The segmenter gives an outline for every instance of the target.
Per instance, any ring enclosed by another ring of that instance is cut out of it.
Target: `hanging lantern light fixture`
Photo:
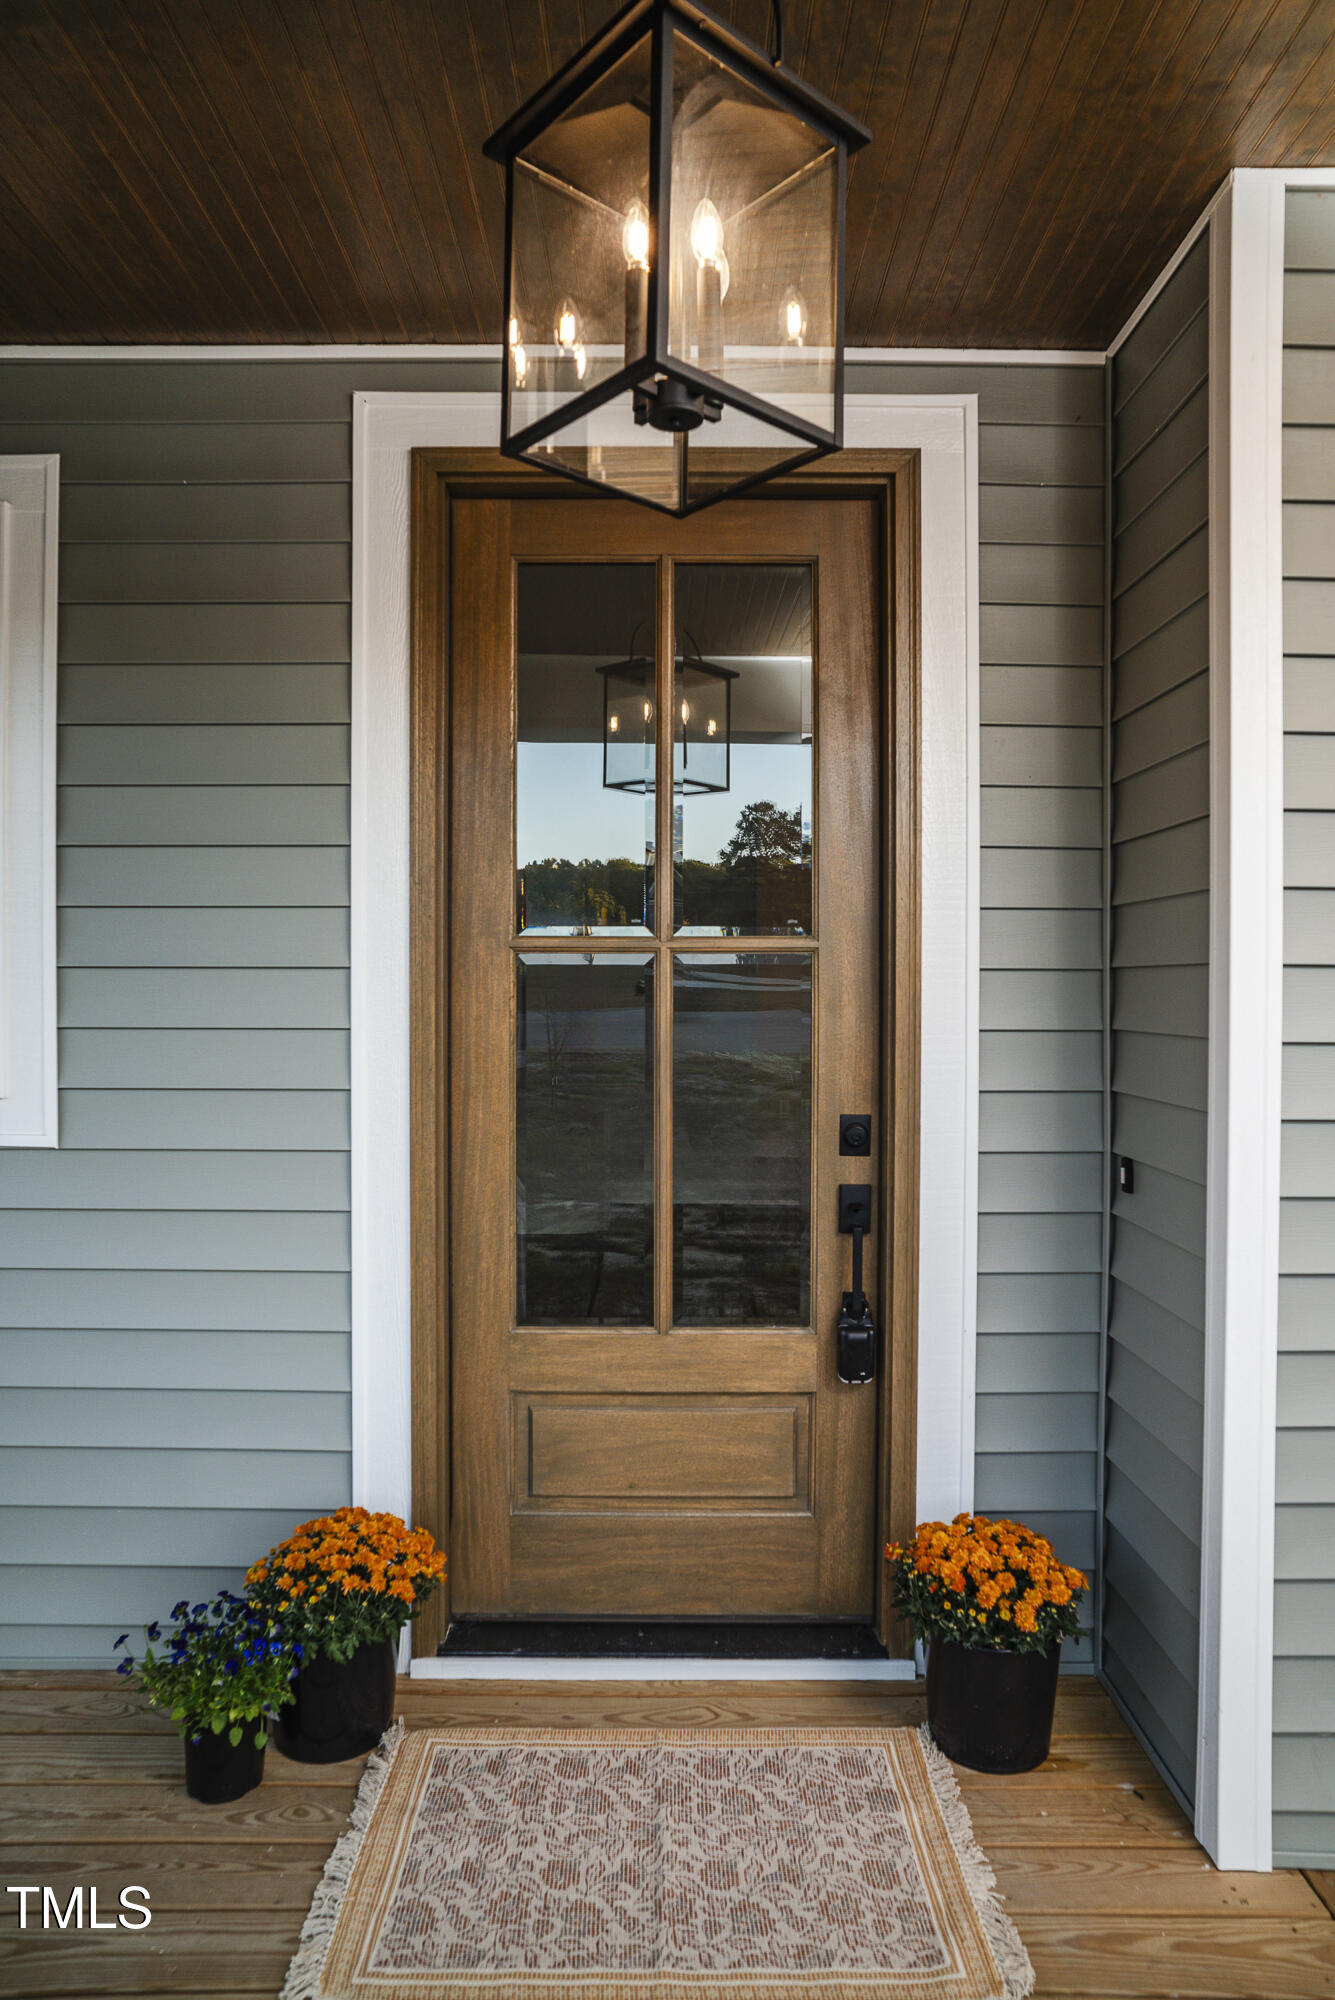
[[[634,0],[486,142],[485,152],[506,167],[506,324],[501,451],[680,516],[839,447],[842,439],[845,182],[848,154],[867,142],[869,132],[783,66],[781,16],[774,0],[774,51],[768,54],[690,0]]]

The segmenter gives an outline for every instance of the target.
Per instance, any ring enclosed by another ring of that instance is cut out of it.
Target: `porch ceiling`
[[[483,137],[615,10],[611,0],[5,0],[0,48],[0,340],[15,342],[498,341],[500,334],[501,178],[479,153]],[[850,187],[848,339],[862,346],[1104,347],[1230,166],[1335,164],[1335,9],[1328,0],[786,0],[789,63],[873,127],[873,144],[853,162]],[[721,0],[719,10],[745,32],[764,38],[766,0]]]

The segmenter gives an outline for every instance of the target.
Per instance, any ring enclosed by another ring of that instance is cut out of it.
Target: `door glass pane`
[[[812,751],[813,747],[812,574],[807,565],[678,565],[675,572],[674,813],[675,929],[685,935],[810,934],[812,929]]]
[[[808,954],[707,954],[675,957],[673,1093],[674,1317],[676,1324],[803,1325],[810,1324],[810,1176],[812,961]]]
[[[653,963],[637,956],[533,953],[517,959],[517,1322],[526,1325],[651,1324],[653,1317]]]
[[[637,934],[652,926],[653,881],[656,576],[653,564],[540,564],[518,566],[517,644],[518,728],[516,786],[517,929],[526,934]]]

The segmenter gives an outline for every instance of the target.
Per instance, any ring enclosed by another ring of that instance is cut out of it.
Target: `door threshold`
[[[451,1682],[503,1681],[546,1682],[786,1682],[912,1682],[917,1676],[913,1660],[872,1658],[858,1660],[749,1658],[705,1659],[699,1657],[637,1656],[602,1658],[559,1656],[435,1656],[414,1658],[409,1669],[412,1679]]]

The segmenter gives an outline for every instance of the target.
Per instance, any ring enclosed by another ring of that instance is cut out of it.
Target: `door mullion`
[[[673,1209],[672,1130],[673,966],[670,945],[674,913],[675,861],[673,845],[673,744],[672,711],[674,654],[673,603],[673,568],[670,558],[660,557],[658,565],[657,650],[657,699],[655,777],[655,1042],[656,1064],[654,1123],[655,1145],[655,1325],[660,1334],[668,1332],[672,1321]]]

